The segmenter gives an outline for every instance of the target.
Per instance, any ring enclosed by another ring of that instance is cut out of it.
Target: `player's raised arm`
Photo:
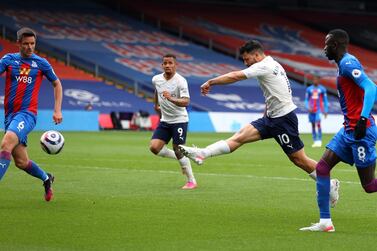
[[[247,78],[243,71],[234,71],[214,78],[209,80],[203,84],[201,86],[201,92],[203,95],[207,95],[209,92],[211,88],[211,86],[216,85],[222,85],[234,83],[239,81],[247,79]]]
[[[52,84],[54,88],[54,101],[55,99],[54,108],[53,119],[55,123],[56,124],[57,124],[61,123],[63,118],[62,117],[61,107],[62,105],[62,85],[59,79],[56,79],[56,80],[52,82]]]

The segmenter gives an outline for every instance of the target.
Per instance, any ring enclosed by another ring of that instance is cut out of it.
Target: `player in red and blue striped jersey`
[[[309,86],[306,90],[305,101],[305,106],[309,113],[309,121],[312,126],[312,137],[314,142],[312,147],[322,147],[322,139],[321,116],[322,112],[326,118],[328,111],[328,104],[327,93],[326,88],[319,84],[319,77],[315,76],[313,79],[313,85]]]
[[[55,100],[53,117],[53,121],[57,124],[62,123],[62,114],[61,110],[62,98],[62,86],[60,81],[55,74],[51,66],[46,59],[39,57],[34,53],[36,42],[36,34],[31,28],[23,27],[17,33],[17,42],[19,46],[19,53],[6,54],[0,61],[0,74],[6,71],[4,104],[5,116],[5,134],[1,142],[0,157],[0,181],[9,166],[12,155],[16,166],[31,175],[42,180],[45,190],[45,201],[51,201],[53,194],[51,186],[54,180],[54,175],[47,173],[28,157],[27,148],[27,135],[32,131],[36,124],[38,104],[38,97],[43,77],[44,75],[51,82],[54,88],[54,96]]]
[[[375,101],[376,87],[374,83],[369,79],[357,58],[347,52],[349,40],[348,34],[343,30],[337,29],[329,32],[325,39],[325,46],[324,50],[326,55],[329,60],[335,60],[339,68],[337,80],[337,87],[339,95],[339,100],[344,118],[344,126],[333,138],[329,143],[325,152],[316,167],[317,177],[317,200],[320,213],[320,222],[308,227],[300,228],[304,231],[314,231],[333,232],[335,229],[331,219],[329,206],[330,176],[330,171],[335,165],[341,161],[351,165],[355,164],[362,186],[367,193],[372,193],[377,192],[377,180],[375,176],[376,152],[375,147],[377,136],[377,128],[373,117],[371,111]]]

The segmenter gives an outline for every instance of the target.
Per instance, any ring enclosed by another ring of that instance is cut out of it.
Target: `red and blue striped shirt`
[[[316,86],[312,85],[313,86],[309,86],[306,90],[305,100],[305,104],[306,108],[311,110],[312,113],[322,112],[327,113],[328,111],[328,105],[327,92],[325,88],[321,85]]]
[[[26,58],[21,57],[20,53],[13,53],[11,54],[6,54],[0,61],[0,75],[6,70],[6,73],[4,107],[6,116],[12,114],[22,111],[27,111],[37,115],[38,103],[38,98],[43,77],[46,76],[49,81],[52,82],[58,79],[51,66],[47,60],[38,56],[39,55],[34,54],[30,57]]]
[[[365,73],[363,68],[357,58],[350,54],[346,53],[343,57],[338,64],[339,70],[337,80],[337,86],[340,104],[344,117],[344,125],[346,130],[354,129],[356,125],[358,120],[360,119],[360,115],[363,109],[364,97],[364,90],[362,87],[362,82],[369,77]],[[368,116],[367,127],[375,124],[374,119],[371,113],[366,116]]]

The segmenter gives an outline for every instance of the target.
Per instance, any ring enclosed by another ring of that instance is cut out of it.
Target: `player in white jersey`
[[[292,100],[290,83],[282,66],[271,57],[265,55],[261,44],[258,41],[252,40],[245,43],[240,49],[240,53],[247,68],[243,70],[228,73],[209,80],[201,86],[201,92],[204,96],[208,94],[212,86],[229,84],[249,78],[257,78],[264,95],[266,104],[266,111],[263,117],[248,124],[232,136],[226,140],[221,140],[204,148],[189,147],[182,145],[179,146],[181,152],[188,157],[200,165],[206,158],[230,153],[234,151],[244,144],[266,139],[273,138],[277,141],[288,157],[294,164],[308,173],[311,178],[316,179],[316,173],[315,168],[317,162],[311,159],[305,154],[304,145],[299,137],[298,126],[298,120],[294,111],[296,107]],[[339,180],[332,180],[331,198],[331,205],[334,207],[338,199]]]
[[[185,144],[188,124],[188,115],[186,109],[190,102],[188,86],[186,79],[176,72],[177,63],[175,55],[169,54],[163,56],[162,68],[164,72],[153,77],[152,82],[155,88],[155,96],[154,101],[155,105],[155,109],[161,116],[160,122],[153,134],[150,144],[150,151],[158,156],[171,158],[179,161],[182,171],[187,177],[187,182],[181,189],[194,189],[198,186],[192,171],[190,160],[181,153],[178,148],[178,145]],[[173,150],[167,148],[166,146],[172,138],[173,140]]]

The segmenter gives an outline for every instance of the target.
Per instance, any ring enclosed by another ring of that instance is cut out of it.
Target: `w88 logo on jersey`
[[[18,83],[20,83],[31,84],[32,82],[32,77],[24,76],[17,76],[15,77]]]

